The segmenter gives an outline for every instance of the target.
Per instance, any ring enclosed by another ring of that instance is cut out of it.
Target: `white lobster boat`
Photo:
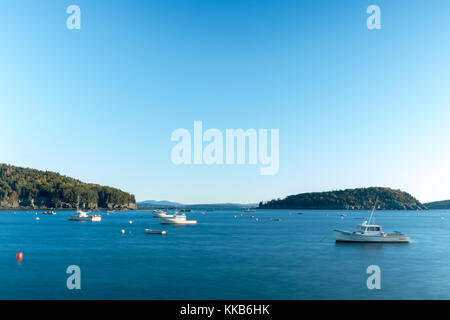
[[[186,219],[186,215],[184,214],[178,215],[176,214],[172,216],[174,217],[162,218],[161,217],[159,221],[160,223],[161,224],[177,224],[182,225],[191,224],[195,224],[198,222],[195,220],[188,220]]]
[[[69,216],[69,220],[74,221],[88,221],[97,222],[101,221],[101,215],[95,215],[89,214],[86,212],[79,210],[77,210],[76,215],[73,215]]]
[[[410,237],[402,233],[396,231],[391,234],[384,233],[380,225],[371,224],[372,219],[375,208],[375,205],[371,214],[369,220],[357,225],[356,231],[346,231],[334,230],[334,234],[336,242],[348,242],[371,243],[410,243]]]
[[[170,218],[174,217],[174,214],[167,214],[167,212],[163,212],[159,213],[154,213],[152,216],[152,217],[157,218]]]
[[[166,230],[159,230],[145,229],[145,232],[148,234],[155,234],[166,235],[168,231]]]
[[[382,243],[410,243],[410,237],[404,234],[395,232],[391,234],[384,233],[381,226],[377,225],[370,224],[366,221],[362,222],[364,223],[358,225],[356,231],[346,231],[334,230],[334,234],[336,242],[358,242],[373,243],[377,242]]]

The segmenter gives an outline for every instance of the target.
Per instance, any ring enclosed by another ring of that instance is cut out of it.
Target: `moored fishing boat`
[[[381,226],[377,225],[370,224],[366,221],[362,222],[364,223],[358,225],[356,231],[346,231],[334,230],[334,234],[336,242],[355,242],[378,243],[410,243],[410,236],[406,235],[399,232],[395,232],[390,234],[384,233]]]
[[[145,232],[148,234],[159,234],[163,235],[167,234],[168,231],[166,230],[159,230],[145,229]]]
[[[371,224],[371,223],[375,208],[375,204],[369,219],[369,220],[357,225],[356,231],[348,231],[334,230],[334,235],[336,242],[348,242],[371,243],[409,243],[411,238],[407,235],[400,232],[396,231],[390,234],[383,232],[382,227],[379,225]]]
[[[198,222],[195,220],[188,220],[186,219],[186,215],[184,214],[178,215],[176,214],[172,217],[164,218],[160,218],[159,222],[161,223],[159,224],[177,224],[182,225],[191,224],[195,224]]]
[[[74,221],[88,221],[97,222],[101,221],[101,215],[96,215],[88,214],[88,213],[81,210],[77,210],[76,214],[74,215],[69,216],[69,220]]]
[[[167,214],[167,212],[164,212],[160,213],[154,213],[152,216],[152,217],[157,218],[169,218],[174,217],[174,214]]]

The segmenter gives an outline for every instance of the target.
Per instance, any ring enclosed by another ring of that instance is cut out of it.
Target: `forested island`
[[[61,175],[57,173],[13,166],[4,164],[0,164],[0,209],[18,209],[22,208],[45,209],[51,208],[58,209],[73,209],[77,207],[85,209],[132,209],[136,208],[135,196],[115,188],[85,183],[75,179]]]
[[[444,200],[442,201],[437,201],[426,203],[425,204],[427,208],[431,210],[438,209],[450,209],[450,200]]]
[[[376,200],[376,209],[387,210],[423,210],[428,208],[411,195],[403,191],[380,187],[365,188],[352,189],[324,192],[304,193],[295,195],[291,195],[283,199],[277,199],[266,202],[260,202],[259,209],[328,209],[357,210],[371,210]]]

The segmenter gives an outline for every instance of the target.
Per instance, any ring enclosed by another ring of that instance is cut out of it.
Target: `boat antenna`
[[[374,203],[374,206],[373,206],[371,214],[369,219],[368,224],[370,224],[375,210],[377,201],[378,201],[378,197],[377,197]]]

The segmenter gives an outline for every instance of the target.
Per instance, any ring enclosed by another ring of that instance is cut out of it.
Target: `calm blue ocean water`
[[[349,215],[342,220],[337,211],[273,210],[261,210],[241,216],[241,211],[214,211],[202,215],[197,211],[187,216],[198,221],[198,225],[161,227],[150,211],[134,211],[104,215],[101,223],[67,221],[70,211],[58,211],[56,216],[39,215],[39,222],[33,211],[0,211],[0,299],[450,299],[450,211],[402,212],[382,211],[376,212],[376,223],[381,224],[385,231],[399,230],[412,236],[412,244],[335,244],[332,232],[334,228],[353,229],[360,221],[355,217],[368,216],[368,212],[345,212]],[[368,290],[366,286],[366,268],[373,263],[381,267],[381,290]],[[70,265],[78,265],[81,269],[81,290],[68,290],[66,268]],[[145,234],[144,228],[166,229],[170,232],[165,236]],[[16,252],[23,252],[23,259],[20,263],[16,259]],[[282,222],[273,222],[271,218],[282,218]],[[259,221],[249,218],[249,214],[258,217]],[[120,229],[125,229],[127,234],[121,234]]]

